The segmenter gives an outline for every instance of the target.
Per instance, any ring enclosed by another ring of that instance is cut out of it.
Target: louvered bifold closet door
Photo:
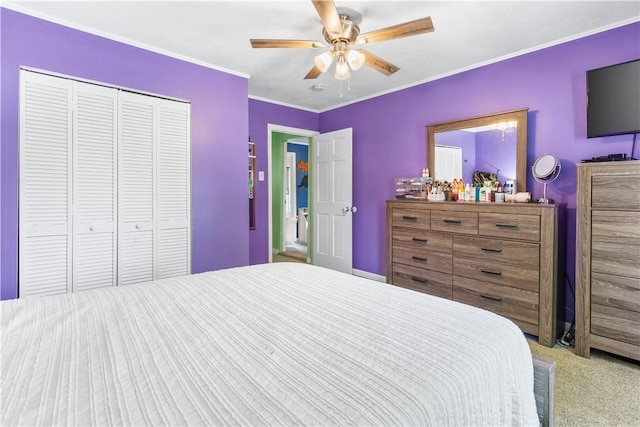
[[[56,78],[21,69],[20,118],[19,258],[19,297],[38,294],[55,294],[67,292],[71,285],[70,240],[69,228],[71,203],[70,199],[71,177],[70,173],[72,121],[71,106],[71,85],[69,80]]]
[[[110,88],[74,81],[73,174],[74,183],[73,198],[74,202],[73,239],[73,291],[116,285],[116,187],[117,89]]]
[[[159,99],[158,106],[157,183],[158,181],[157,200],[158,229],[157,258],[157,278],[162,278],[190,274],[190,268],[190,110],[190,105],[183,102]]]
[[[154,191],[154,156],[156,109],[156,101],[154,97],[126,92],[120,92],[119,97],[118,194],[118,285],[123,285],[151,280],[154,278]]]

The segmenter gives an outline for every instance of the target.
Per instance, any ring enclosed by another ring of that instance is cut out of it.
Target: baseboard
[[[352,274],[355,276],[361,277],[369,279],[380,282],[386,282],[386,277],[381,275],[376,274],[361,270],[356,269],[352,269]]]

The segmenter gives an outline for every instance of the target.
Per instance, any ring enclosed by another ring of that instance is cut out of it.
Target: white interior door
[[[155,279],[191,274],[190,254],[190,104],[171,100],[158,99],[157,152],[157,243],[156,272]]]
[[[71,172],[72,154],[72,89],[70,81],[33,72],[21,70],[20,117],[20,181],[19,216],[19,297],[38,294],[43,295],[65,293],[71,288],[71,252],[71,199],[72,177]]]
[[[312,157],[313,167],[311,171],[312,187],[312,204],[311,208],[313,237],[313,264],[352,274],[352,215],[355,209],[352,205],[352,128],[341,130],[314,136],[312,144]]]
[[[73,291],[116,285],[116,186],[117,90],[88,83],[73,82],[75,113],[73,131],[73,258]]]
[[[123,285],[153,280],[154,276],[154,239],[155,211],[154,206],[155,192],[154,155],[156,111],[156,103],[153,97],[122,91],[119,95],[119,126],[118,167],[119,172],[118,189],[118,284]]]

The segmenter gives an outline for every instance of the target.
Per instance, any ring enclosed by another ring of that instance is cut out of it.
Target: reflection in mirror
[[[526,156],[527,108],[507,112],[436,124],[428,126],[427,164],[435,179],[451,182],[462,177],[465,183],[473,183],[474,173],[479,172],[503,183],[507,180],[516,180],[519,191],[526,191]]]
[[[516,143],[517,125],[516,121],[512,121],[484,126],[437,133],[435,139],[434,179],[451,182],[455,179],[463,178],[464,182],[472,183],[474,172],[478,171],[494,175],[497,181],[516,180]]]

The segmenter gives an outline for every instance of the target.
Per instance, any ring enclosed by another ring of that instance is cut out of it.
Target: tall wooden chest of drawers
[[[640,161],[621,161],[623,162],[587,163],[578,165],[576,256],[576,354],[589,358],[591,347],[640,361]]]
[[[387,205],[387,283],[454,300],[486,309],[509,318],[525,332],[538,336],[541,345],[552,346],[558,335],[556,308],[559,298],[563,301],[562,295],[557,295],[558,279],[565,273],[558,261],[558,225],[563,211],[560,206],[529,203],[477,203],[388,200]]]

